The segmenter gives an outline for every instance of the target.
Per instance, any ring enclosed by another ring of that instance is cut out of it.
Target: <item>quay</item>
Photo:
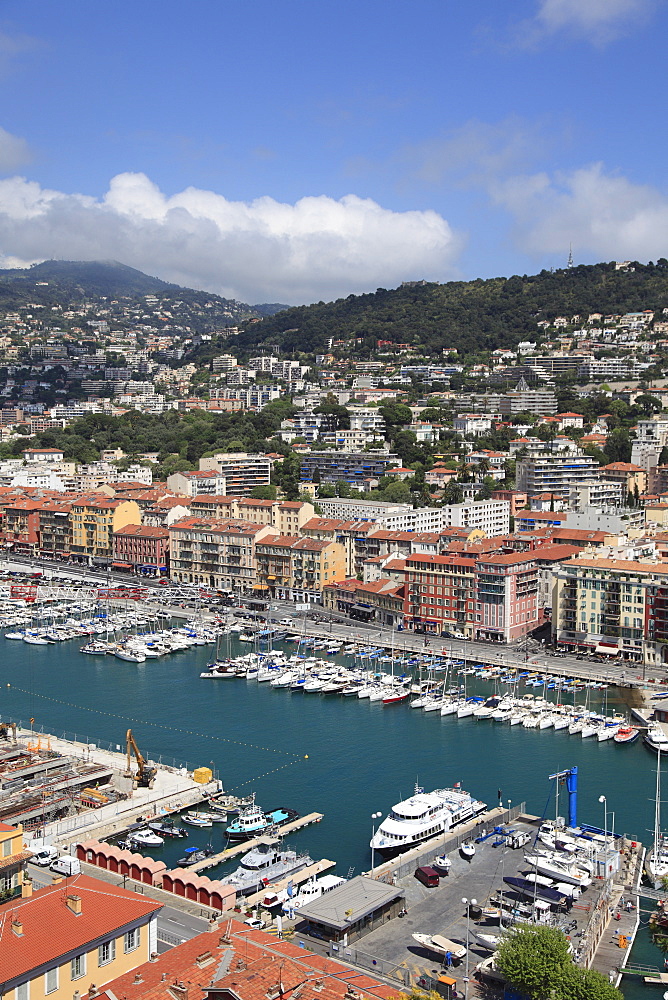
[[[426,990],[435,988],[442,973],[450,977],[458,992],[466,990],[466,967],[482,976],[499,974],[489,970],[491,950],[478,935],[499,934],[498,918],[488,917],[482,909],[472,914],[462,900],[476,901],[478,907],[496,907],[505,897],[507,907],[519,906],[502,878],[526,872],[523,849],[511,850],[505,836],[486,836],[496,827],[512,828],[516,833],[527,833],[533,842],[542,819],[524,813],[520,805],[511,811],[494,809],[480,817],[484,825],[478,829],[478,821],[448,837],[437,838],[373,870],[372,876],[400,888],[404,893],[405,919],[387,921],[354,942],[346,952],[349,962],[362,969],[372,968],[402,989],[418,985]],[[638,903],[629,914],[620,901],[638,892],[644,854],[642,845],[616,838],[615,847],[623,850],[621,867],[612,878],[595,877],[586,891],[555,919],[573,945],[575,959],[581,967],[596,969],[618,983],[624,961],[628,956],[639,921]],[[467,948],[468,960],[443,969],[441,957],[413,941],[415,931],[430,935],[437,933]],[[448,853],[451,861],[450,873],[441,877],[438,888],[426,888],[413,876],[417,866],[430,864],[436,853]],[[323,946],[311,940],[297,922],[293,941],[318,952]],[[476,852],[472,859],[464,858],[457,848],[466,839],[475,839]]]
[[[104,749],[96,744],[72,741],[52,735],[39,733],[18,727],[15,734],[0,743],[0,775],[16,777],[25,771],[39,779],[33,795],[26,795],[22,790],[3,799],[1,821],[25,824],[27,836],[31,830],[39,831],[39,836],[66,850],[83,839],[107,839],[150,817],[164,816],[192,807],[221,792],[219,780],[200,783],[185,768],[157,765],[152,787],[134,787],[133,779],[126,776],[127,760],[125,753]],[[75,795],[90,803],[73,814],[58,817],[58,813],[71,808]]]
[[[264,834],[250,840],[245,840],[208,857],[201,861],[189,866],[189,870],[198,874],[203,871],[221,864],[234,857],[247,852],[266,840],[270,835],[266,830]],[[275,827],[275,835],[283,837],[314,823],[320,822],[323,818],[323,813],[313,812]]]

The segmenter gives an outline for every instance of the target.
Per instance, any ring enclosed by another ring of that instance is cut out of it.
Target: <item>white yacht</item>
[[[427,793],[416,785],[413,796],[394,805],[390,813],[378,827],[370,846],[381,853],[395,853],[407,850],[418,843],[446,832],[455,826],[476,816],[486,808],[486,803],[473,799],[470,794],[459,787],[439,789]]]

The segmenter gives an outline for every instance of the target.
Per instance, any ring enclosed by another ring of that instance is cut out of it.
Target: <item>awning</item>
[[[122,569],[132,569],[133,565],[131,564],[118,562],[114,562],[111,564],[111,568]]]
[[[254,584],[252,587],[253,590],[258,590],[262,591],[267,590],[270,588],[265,584]]]
[[[595,648],[595,653],[600,654],[612,655],[613,656],[618,654],[619,650],[617,646],[613,646],[607,645],[597,644]]]

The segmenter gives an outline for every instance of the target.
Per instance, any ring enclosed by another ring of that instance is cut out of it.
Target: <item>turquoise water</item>
[[[25,722],[32,716],[38,729],[124,747],[125,731],[130,725],[145,757],[215,767],[227,790],[245,794],[254,791],[262,808],[291,807],[302,813],[322,811],[325,820],[290,837],[290,846],[337,861],[337,874],[367,870],[373,811],[387,812],[393,803],[411,793],[416,780],[427,789],[459,782],[475,796],[494,806],[499,788],[505,804],[526,802],[528,811],[553,816],[555,811],[548,774],[577,764],[580,770],[579,820],[603,826],[604,817],[599,795],[606,795],[609,822],[614,811],[616,831],[646,842],[653,826],[655,758],[638,743],[629,747],[584,740],[565,731],[539,730],[411,710],[406,703],[387,706],[365,700],[295,693],[246,680],[199,680],[198,673],[213,656],[213,646],[202,647],[139,664],[80,654],[81,641],[41,647],[0,639],[1,718]],[[216,851],[223,846],[223,829],[218,825],[208,830],[190,829],[189,840],[172,842],[154,854],[170,863],[182,855],[184,847],[211,842]],[[232,653],[248,651],[248,646],[233,647]],[[558,812],[567,813],[565,795]],[[483,692],[492,690],[490,684],[478,686]]]

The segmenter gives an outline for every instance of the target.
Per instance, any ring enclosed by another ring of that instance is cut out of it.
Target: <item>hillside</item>
[[[78,261],[48,260],[25,269],[0,269],[0,311],[19,307],[31,302],[46,306],[73,303],[96,298],[119,299],[137,299],[147,295],[154,295],[162,300],[181,301],[193,306],[212,303],[216,314],[226,314],[230,322],[249,318],[269,316],[286,307],[279,304],[262,304],[257,307],[226,299],[211,293],[183,287],[146,274],[141,271],[116,261]]]
[[[285,351],[320,352],[326,349],[328,339],[347,340],[362,338],[366,349],[373,348],[377,339],[423,346],[426,354],[436,355],[444,348],[457,348],[462,355],[509,346],[525,339],[535,340],[539,334],[538,321],[559,316],[581,315],[585,323],[589,312],[613,313],[668,308],[668,261],[661,259],[655,264],[634,264],[634,269],[616,271],[614,263],[601,263],[530,275],[462,282],[407,284],[393,290],[379,289],[374,293],[289,309],[249,325],[234,343],[240,351],[252,351],[262,345],[278,344]]]

